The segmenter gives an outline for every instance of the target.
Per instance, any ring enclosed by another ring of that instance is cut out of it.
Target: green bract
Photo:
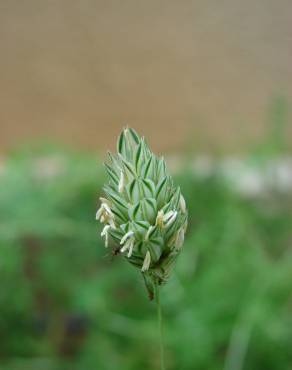
[[[119,244],[119,250],[131,264],[139,268],[143,274],[149,294],[153,296],[153,284],[161,284],[167,280],[174,262],[182,247],[187,224],[187,215],[186,204],[179,188],[175,186],[171,177],[167,172],[164,159],[155,156],[148,147],[143,138],[140,138],[132,128],[125,128],[117,140],[117,153],[116,157],[109,153],[109,161],[105,165],[109,178],[108,184],[104,186],[105,198],[100,198],[101,205],[95,217],[105,225],[101,234],[105,239],[105,244],[107,248],[110,239]]]

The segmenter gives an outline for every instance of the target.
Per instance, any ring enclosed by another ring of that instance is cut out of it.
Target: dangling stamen
[[[151,256],[149,251],[147,251],[147,252],[144,259],[142,268],[141,269],[142,272],[144,272],[148,270],[149,270],[149,269],[151,262]]]
[[[109,233],[110,227],[111,229],[110,225],[105,225],[101,233],[101,236],[104,237],[105,237],[105,247],[108,247]]]
[[[128,254],[127,256],[128,258],[131,257],[133,251],[134,243],[135,243],[134,232],[130,230],[130,231],[125,234],[121,240],[120,244],[124,246],[120,250],[122,253],[128,250]]]

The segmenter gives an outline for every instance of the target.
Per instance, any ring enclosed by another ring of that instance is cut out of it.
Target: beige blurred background
[[[207,144],[229,148],[234,151],[247,140],[262,136],[271,100],[278,95],[284,96],[290,105],[292,96],[292,0],[198,1],[96,1],[14,0],[6,1],[0,0],[0,37],[1,47],[0,70],[0,152],[28,139],[44,137],[82,147],[102,150],[107,147],[112,147],[116,136],[122,126],[128,124],[148,136],[155,149],[172,151],[181,148],[189,136],[201,137]]]

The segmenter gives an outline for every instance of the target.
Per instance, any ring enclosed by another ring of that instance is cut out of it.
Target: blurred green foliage
[[[0,179],[0,370],[81,370],[85,369],[118,370],[156,369],[160,366],[155,304],[148,301],[141,277],[136,270],[123,262],[121,256],[114,256],[111,248],[105,249],[99,234],[101,230],[94,218],[98,199],[104,179],[104,170],[96,165],[101,161],[91,154],[44,150],[35,152],[21,151],[8,157],[4,165]],[[257,200],[242,199],[216,173],[205,178],[196,177],[189,168],[183,168],[176,176],[176,180],[181,186],[189,208],[190,222],[185,245],[173,275],[162,291],[167,370],[288,370],[292,368],[292,257],[291,253],[292,207],[291,194],[287,197],[272,193]]]

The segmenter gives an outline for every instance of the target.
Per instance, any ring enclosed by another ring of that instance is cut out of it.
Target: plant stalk
[[[159,336],[160,356],[160,370],[165,370],[164,353],[163,335],[162,318],[162,314],[160,300],[160,292],[159,287],[157,282],[154,283],[155,291],[155,298],[157,306],[157,315],[159,332]]]

